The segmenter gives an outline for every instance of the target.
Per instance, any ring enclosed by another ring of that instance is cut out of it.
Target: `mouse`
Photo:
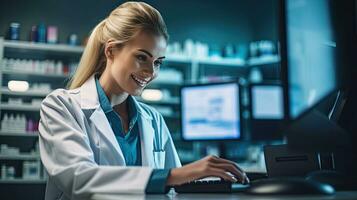
[[[322,183],[326,183],[329,184],[334,187],[337,191],[341,190],[345,190],[352,189],[351,185],[352,181],[350,179],[352,178],[347,177],[347,175],[341,173],[336,171],[330,170],[317,170],[319,171],[314,171],[307,174],[305,178],[306,180],[310,180]]]
[[[330,185],[297,177],[286,177],[282,178],[270,178],[254,181],[250,183],[249,187],[245,188],[245,194],[262,195],[304,195],[308,194],[325,195],[333,195],[335,192],[334,188]]]

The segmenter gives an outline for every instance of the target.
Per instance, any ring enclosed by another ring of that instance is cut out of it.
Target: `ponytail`
[[[94,28],[89,38],[78,66],[75,73],[68,83],[67,87],[70,89],[78,88],[96,72],[101,72],[104,70],[103,61],[103,51],[104,45],[101,41],[102,31],[103,33],[103,27],[105,23],[105,20],[103,20]]]

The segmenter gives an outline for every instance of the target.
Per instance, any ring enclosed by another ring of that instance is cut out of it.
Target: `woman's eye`
[[[155,61],[154,64],[155,67],[160,67],[162,65],[162,61]]]
[[[142,55],[137,55],[137,59],[141,61],[146,61],[147,60],[146,56]]]

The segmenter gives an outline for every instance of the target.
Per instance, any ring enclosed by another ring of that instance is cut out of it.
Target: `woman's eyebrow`
[[[150,52],[144,49],[139,49],[137,50],[145,53],[151,57],[152,59],[153,56]],[[160,57],[157,59],[163,59],[166,57],[164,56]]]

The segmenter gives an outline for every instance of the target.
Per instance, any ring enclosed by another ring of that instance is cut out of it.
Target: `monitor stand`
[[[286,129],[284,133],[287,137],[289,149],[290,148],[310,152],[331,153],[337,151],[348,151],[351,147],[349,134],[335,123],[335,122],[315,109],[312,109],[292,122],[290,126]],[[341,173],[333,170],[317,170],[319,171],[314,171],[307,175],[307,179],[329,184],[334,186],[336,190],[349,188],[351,186],[349,177],[347,177],[345,172]]]
[[[343,148],[347,148],[350,146],[349,139],[349,135],[340,127],[336,123],[332,121],[326,116],[316,110],[311,110],[293,121],[290,125],[284,132],[287,138],[289,147],[301,150],[315,152],[332,152],[339,149]]]
[[[206,145],[204,150],[206,155],[212,155],[219,156],[219,157],[227,159],[226,148],[225,142],[223,141],[218,141],[213,144],[207,145]]]

